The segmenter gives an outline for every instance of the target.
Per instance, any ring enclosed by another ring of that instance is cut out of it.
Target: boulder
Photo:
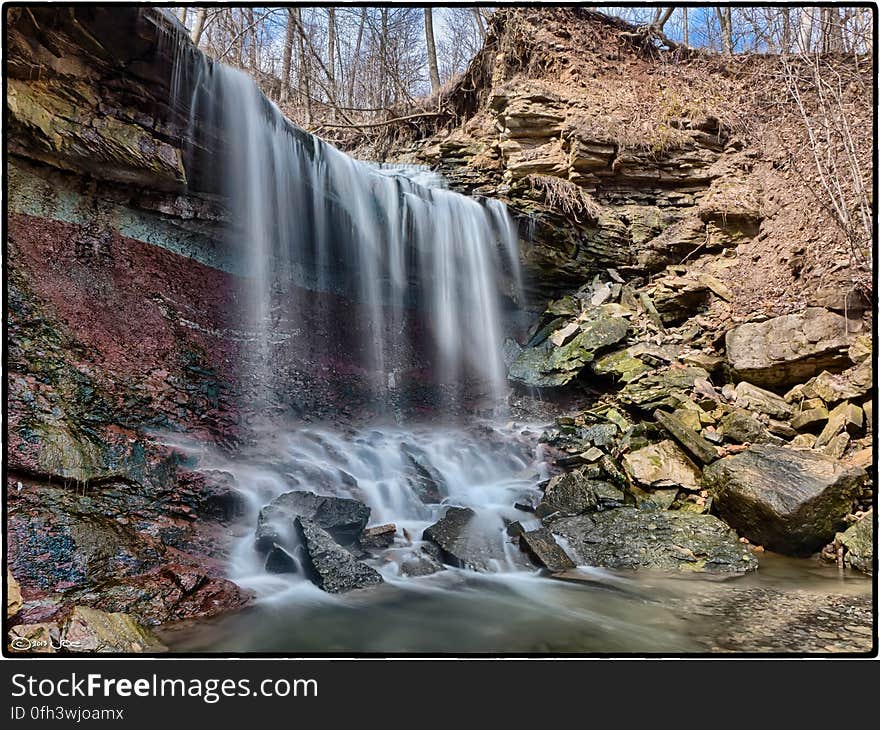
[[[592,363],[591,368],[596,375],[609,376],[622,383],[628,383],[641,374],[650,370],[649,366],[642,360],[632,354],[633,347],[600,356]]]
[[[546,517],[552,514],[575,515],[588,511],[606,509],[622,506],[624,502],[624,493],[617,487],[606,481],[594,478],[590,475],[595,471],[582,468],[551,478],[545,489],[544,497],[536,509],[536,514],[540,517]]]
[[[791,426],[797,430],[804,430],[816,427],[828,421],[829,412],[823,405],[803,410],[795,414],[791,421]]]
[[[23,602],[19,585],[9,569],[7,569],[7,577],[6,586],[7,584],[6,615],[7,619],[11,618],[17,614],[23,605]]]
[[[661,406],[677,408],[690,401],[689,392],[693,389],[695,381],[709,378],[708,372],[700,367],[667,367],[648,374],[629,383],[620,391],[619,398],[625,404],[637,407],[642,410],[649,412]]]
[[[565,385],[577,376],[586,365],[594,360],[597,354],[623,340],[629,331],[629,323],[624,317],[616,316],[615,305],[603,305],[588,310],[578,318],[578,332],[561,346],[557,346],[549,339],[534,347],[526,347],[509,368],[508,375],[511,381],[528,387],[549,388]]]
[[[76,606],[61,623],[61,642],[65,650],[72,652],[93,653],[159,653],[168,650],[151,631],[138,623],[129,615],[121,613],[110,613],[83,606]]]
[[[748,548],[740,542],[733,530],[716,517],[679,511],[647,511],[629,507],[566,518],[554,521],[550,527],[553,533],[564,538],[578,564],[602,567],[719,573],[744,573],[757,567],[757,561]]]
[[[781,444],[782,440],[770,433],[768,429],[749,412],[737,409],[723,418],[720,424],[724,435],[728,440],[738,444],[767,443],[774,443]]]
[[[320,527],[328,531],[339,544],[348,545],[356,543],[370,517],[370,508],[354,499],[320,496],[308,491],[291,491],[281,495],[260,511],[255,537],[255,546],[258,551],[267,553],[277,544],[291,549],[296,546],[295,533],[293,526],[295,518],[300,516],[314,521]]]
[[[549,529],[542,527],[537,529],[523,532],[519,537],[520,548],[525,552],[538,564],[550,571],[555,573],[575,568],[575,564],[558,544]]]
[[[382,583],[383,579],[375,569],[360,561],[336,542],[329,532],[324,529],[314,520],[304,517],[296,517],[294,522],[301,540],[306,571],[312,581],[323,590],[330,593],[341,593]]]
[[[814,447],[821,448],[827,445],[844,430],[850,433],[855,433],[863,427],[864,417],[862,409],[852,403],[844,402],[835,407],[828,415],[827,423],[817,438]]]
[[[850,567],[870,575],[873,571],[874,542],[873,537],[873,509],[863,516],[859,521],[837,536],[837,541],[845,547],[846,551],[844,558],[845,563]]]
[[[726,351],[729,365],[734,376],[764,387],[777,388],[805,381],[823,370],[839,371],[851,365],[847,352],[850,345],[850,335],[857,324],[836,313],[820,308],[809,308],[801,313],[781,316],[763,322],[743,324],[728,331],[725,336]]]
[[[724,458],[707,467],[703,472],[704,485],[713,492],[716,514],[754,543],[784,554],[807,555],[819,549],[833,539],[866,477],[864,469],[847,466],[822,454],[789,448],[763,444],[753,446],[738,454]]]
[[[699,489],[700,471],[679,447],[672,441],[667,439],[656,444],[652,444],[624,455],[623,459],[635,481],[649,487],[665,487],[676,486],[691,490]]]
[[[520,566],[528,565],[528,560],[518,552],[509,554],[505,551],[504,538],[500,530],[495,530],[493,525],[484,523],[471,508],[449,507],[442,519],[425,529],[422,539],[439,546],[441,561],[455,567],[466,568],[482,572],[494,572],[507,566],[510,558]]]
[[[790,418],[793,413],[793,407],[782,397],[776,394],[753,385],[742,380],[735,386],[736,403],[738,407],[780,418]]]

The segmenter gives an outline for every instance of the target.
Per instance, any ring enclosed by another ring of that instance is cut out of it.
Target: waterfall
[[[473,199],[448,190],[440,177],[423,168],[362,163],[291,124],[244,72],[210,61],[192,47],[182,43],[173,74],[175,104],[188,120],[191,145],[185,154],[188,176],[201,175],[201,185],[212,185],[230,203],[230,242],[243,254],[242,269],[248,280],[246,309],[253,326],[249,376],[273,393],[285,385],[277,380],[280,338],[286,339],[294,358],[306,359],[326,345],[327,334],[346,329],[358,334],[346,355],[358,364],[376,403],[391,399],[419,357],[428,367],[430,383],[454,393],[473,385],[494,405],[502,403],[507,388],[502,355],[502,292],[517,297],[519,288],[517,232],[502,202]],[[348,310],[326,304],[325,294],[345,298]]]
[[[242,373],[256,386],[257,397],[247,408],[258,412],[266,401],[283,402],[285,367],[304,367],[306,387],[318,387],[309,379],[336,348],[348,369],[336,378],[360,377],[379,413],[415,380],[437,392],[434,423],[403,425],[399,411],[393,427],[383,418],[367,427],[320,428],[279,418],[262,425],[252,446],[233,455],[196,448],[191,453],[201,469],[228,473],[247,502],[250,521],[256,525],[263,509],[292,490],[358,501],[370,508],[371,523],[395,523],[395,538],[376,565],[390,582],[403,580],[406,562],[418,558],[423,531],[454,505],[472,509],[494,572],[520,570],[524,559],[507,537],[507,525],[524,517],[513,504],[546,475],[532,429],[498,422],[439,424],[452,405],[485,406],[494,417],[505,409],[507,386],[502,350],[505,303],[521,299],[517,229],[501,201],[474,199],[448,190],[441,176],[423,167],[360,162],[291,124],[245,73],[211,61],[185,41],[176,45],[172,84],[172,111],[186,126],[185,168],[191,189],[221,197],[228,205],[230,248],[241,253],[240,272],[247,283],[241,307],[249,326],[243,336],[249,353]],[[266,567],[266,554],[257,550],[252,533],[239,538],[229,568],[232,579],[266,597],[291,585],[304,588],[303,567],[281,577]]]

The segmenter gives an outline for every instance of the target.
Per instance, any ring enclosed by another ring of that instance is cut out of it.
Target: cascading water
[[[178,56],[173,82],[176,104],[190,119],[188,168],[210,166],[229,205],[234,249],[244,252],[243,269],[249,280],[247,309],[255,328],[249,374],[272,395],[282,386],[274,377],[279,331],[295,339],[292,358],[304,360],[321,348],[327,333],[352,326],[360,335],[349,356],[360,367],[376,404],[390,402],[418,356],[429,365],[429,384],[459,396],[468,387],[498,407],[506,391],[501,332],[502,290],[516,296],[519,291],[518,242],[515,228],[502,203],[492,200],[478,201],[445,189],[442,178],[421,168],[377,165],[357,161],[292,125],[243,72],[210,61],[189,46]],[[351,304],[344,321],[323,299],[303,292],[339,295]]]
[[[243,72],[210,61],[185,43],[178,50],[172,84],[176,112],[188,120],[186,166],[229,202],[231,244],[242,253],[241,271],[247,279],[246,317],[252,324],[246,376],[259,386],[253,408],[275,399],[287,385],[279,375],[278,361],[288,357],[304,363],[325,345],[329,334],[351,328],[360,334],[345,356],[358,365],[379,414],[415,372],[442,396],[435,399],[434,424],[441,423],[453,400],[489,406],[496,420],[503,413],[507,388],[502,355],[502,314],[505,296],[515,299],[520,292],[517,231],[502,202],[477,200],[447,190],[441,177],[423,168],[359,162],[292,125]],[[272,426],[246,455],[199,454],[201,468],[226,470],[248,498],[254,524],[260,509],[286,491],[305,490],[322,495],[356,499],[371,507],[370,524],[395,523],[396,541],[373,560],[389,582],[417,573],[422,532],[451,505],[475,509],[474,530],[487,557],[482,569],[495,573],[531,567],[506,536],[505,525],[525,516],[512,505],[545,474],[536,454],[534,434],[512,425],[420,426],[386,410],[383,424],[355,430]],[[264,571],[265,555],[255,551],[253,533],[243,534],[230,569],[232,578],[266,596],[310,586],[298,574],[277,576]],[[348,302],[345,310],[325,305],[329,295]],[[418,491],[427,477],[431,482],[430,496]],[[387,415],[395,415],[397,423],[389,427]]]

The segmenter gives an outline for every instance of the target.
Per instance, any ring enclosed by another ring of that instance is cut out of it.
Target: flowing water
[[[408,420],[400,414],[373,424],[324,427],[277,422],[258,433],[251,448],[233,456],[192,443],[173,443],[207,472],[224,472],[247,501],[228,568],[229,578],[257,594],[256,608],[236,616],[170,633],[168,639],[175,649],[205,651],[660,651],[705,649],[708,640],[688,631],[672,598],[715,589],[718,584],[627,577],[582,567],[568,583],[541,577],[511,544],[505,526],[515,519],[530,527],[530,515],[514,507],[546,476],[536,428],[508,423],[503,415],[507,387],[502,359],[503,309],[520,291],[517,232],[501,202],[478,201],[447,190],[441,178],[425,169],[359,162],[290,124],[244,73],[207,60],[187,44],[180,44],[172,85],[175,106],[189,122],[188,175],[212,183],[230,204],[229,237],[241,255],[249,293],[242,305],[253,325],[245,373],[271,394],[286,387],[276,375],[281,331],[297,340],[300,354],[327,344],[315,340],[343,327],[360,333],[350,355],[367,374],[375,404],[392,401],[395,390],[404,386],[416,354],[431,361],[429,387],[472,392],[474,381],[495,417],[486,421],[436,418],[434,423]],[[383,586],[338,597],[320,591],[302,573],[270,574],[253,543],[259,509],[283,493],[296,489],[356,499],[371,507],[370,525],[394,523],[394,545],[365,558],[383,575]],[[494,557],[483,573],[451,568],[415,578],[422,532],[451,505],[470,507]],[[339,310],[324,309],[321,297],[292,291],[336,294],[349,303],[342,322]],[[436,491],[429,500],[419,490],[419,479],[428,473]]]

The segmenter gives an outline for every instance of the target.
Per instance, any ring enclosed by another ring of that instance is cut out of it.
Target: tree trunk
[[[349,106],[355,107],[354,98],[354,86],[356,75],[357,66],[359,58],[367,15],[366,7],[362,7],[360,21],[354,51],[352,58],[353,59],[348,84],[347,99]]]
[[[689,37],[688,14],[688,10],[687,6],[682,7],[683,39],[683,43],[685,46],[689,46]]]
[[[288,8],[288,15],[282,59],[281,79],[280,102],[283,104],[289,100],[290,78],[292,54],[295,29],[295,25],[292,16],[292,9]]]
[[[186,24],[188,9],[187,7],[183,7],[179,9],[178,17],[181,23],[186,27]]]
[[[729,56],[733,54],[732,21],[732,9],[729,7],[716,7],[715,10],[719,21],[721,32],[721,38],[722,52]]]
[[[799,49],[801,53],[808,53],[811,51],[813,30],[813,8],[805,7],[800,9],[799,38]]]
[[[309,75],[309,66],[304,35],[304,30],[301,20],[301,11],[299,7],[292,8],[292,19],[297,29],[299,57],[299,89],[305,104],[305,122],[306,126],[311,126],[312,122],[312,110],[311,95]]]
[[[480,10],[481,9],[475,6],[472,10],[478,30],[482,39],[485,39],[486,35],[486,28]]]
[[[205,23],[207,12],[207,8],[199,8],[191,34],[191,38],[195,46],[198,46],[201,38]]]
[[[252,7],[246,8],[246,21],[248,24],[248,29],[246,34],[249,39],[248,50],[248,62],[250,71],[253,73],[257,71],[257,30]]]
[[[437,60],[435,40],[433,30],[433,26],[432,9],[427,6],[424,10],[425,33],[426,41],[429,73],[432,91],[436,95],[440,89],[440,83]]]

